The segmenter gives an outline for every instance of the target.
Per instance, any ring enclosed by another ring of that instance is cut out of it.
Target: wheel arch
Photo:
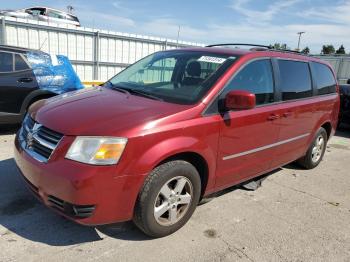
[[[327,133],[327,139],[329,139],[331,135],[332,131],[332,126],[331,122],[328,121],[321,125],[321,127],[325,129]]]
[[[30,105],[39,100],[49,98],[55,96],[56,94],[51,92],[47,90],[35,90],[28,95],[23,102],[21,108],[21,115],[24,115]]]
[[[177,160],[183,160],[190,163],[191,164],[196,168],[200,176],[201,182],[201,196],[203,196],[206,190],[208,184],[209,176],[209,168],[208,164],[206,160],[203,156],[198,153],[189,151],[185,152],[183,152],[177,153],[166,158],[160,162],[157,166],[158,166],[167,162]]]
[[[142,155],[137,157],[137,161],[134,162],[132,169],[127,172],[135,173],[136,171],[147,176],[148,174],[158,166],[166,162],[173,160],[185,160],[192,164],[200,174],[202,182],[202,194],[205,195],[209,193],[214,189],[215,183],[216,161],[217,156],[215,148],[213,148],[204,141],[195,137],[187,136],[181,136],[177,137],[172,137],[164,140],[158,141],[158,143],[152,145],[146,150],[142,152]]]

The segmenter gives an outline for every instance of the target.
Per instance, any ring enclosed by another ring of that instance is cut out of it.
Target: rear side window
[[[12,53],[0,52],[0,72],[12,72],[13,70],[13,55]]]
[[[18,54],[16,54],[15,57],[15,71],[17,71],[29,69],[29,67],[22,57]]]
[[[256,95],[256,104],[259,105],[266,104],[274,102],[274,83],[273,78],[271,61],[269,59],[260,60],[254,61],[245,66],[228,84],[225,89],[224,94],[225,95],[232,90],[245,90],[250,92]]]
[[[281,80],[281,85],[282,99],[283,101],[303,98],[312,96],[312,84],[309,66],[308,63],[296,61],[286,60],[278,60],[279,67]]]
[[[337,92],[336,91],[336,81],[332,72],[330,68],[324,64],[313,62],[313,66],[314,72],[313,70],[315,80],[317,85],[318,94],[321,95],[333,93]]]

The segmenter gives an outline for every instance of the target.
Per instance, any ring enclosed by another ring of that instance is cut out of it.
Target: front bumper
[[[106,224],[125,221],[132,219],[135,202],[139,191],[144,181],[144,175],[123,175],[116,165],[112,166],[94,166],[80,163],[65,159],[60,156],[64,155],[74,138],[70,137],[64,137],[48,163],[41,163],[33,158],[20,146],[17,135],[15,142],[15,160],[17,165],[27,184],[33,193],[47,206],[58,212],[62,215],[81,224],[90,225],[95,225]]]

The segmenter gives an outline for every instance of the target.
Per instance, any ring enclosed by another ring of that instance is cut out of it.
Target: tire
[[[305,156],[298,160],[297,163],[299,164],[306,169],[312,169],[318,166],[319,164],[322,160],[326,149],[328,138],[327,133],[325,129],[321,127],[316,134]],[[321,147],[320,142],[320,141],[323,141]]]
[[[154,169],[146,179],[142,188],[139,194],[135,208],[134,217],[134,223],[148,236],[157,238],[166,236],[171,234],[178,230],[185,225],[192,215],[199,201],[201,193],[201,183],[200,176],[196,168],[188,162],[180,160],[176,160],[162,164]],[[182,188],[182,190],[177,190]]]

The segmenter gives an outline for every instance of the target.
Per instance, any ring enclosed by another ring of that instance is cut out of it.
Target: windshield
[[[104,86],[120,90],[125,90],[134,95],[141,95],[148,98],[160,100],[173,103],[184,104],[193,104],[199,101],[207,92],[224,72],[233,64],[237,57],[232,57],[225,55],[199,51],[172,50],[155,53],[141,60],[130,66],[107,82]]]

